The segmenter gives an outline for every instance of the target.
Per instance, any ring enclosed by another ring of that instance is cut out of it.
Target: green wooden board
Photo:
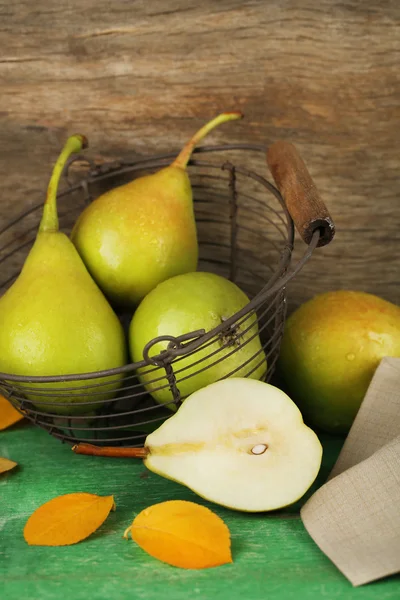
[[[299,516],[300,503],[280,513],[251,515],[238,513],[207,503],[185,488],[146,471],[141,461],[74,456],[69,447],[50,437],[46,432],[35,427],[21,424],[0,434],[0,455],[16,461],[20,464],[17,470],[0,476],[0,597],[5,600],[57,600],[64,597],[76,600],[192,600],[211,600],[215,598],[234,600],[295,600],[332,598],[366,600],[386,600],[400,597],[399,577],[394,577],[355,589],[317,547],[304,528]],[[222,517],[231,530],[234,564],[201,571],[178,569],[159,562],[146,554],[132,541],[123,540],[122,534],[135,515],[145,507],[167,499],[186,499],[207,505]],[[117,508],[98,531],[85,541],[69,547],[30,547],[24,541],[22,531],[27,518],[41,504],[58,495],[79,491],[115,496]],[[323,465],[316,486],[324,481],[342,444],[341,440],[327,437],[322,440],[325,448]]]

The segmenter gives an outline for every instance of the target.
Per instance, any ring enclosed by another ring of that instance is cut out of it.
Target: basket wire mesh
[[[188,169],[192,184],[200,250],[199,270],[215,272],[235,282],[251,298],[247,305],[211,331],[187,332],[180,337],[162,336],[150,341],[143,350],[143,360],[120,368],[90,373],[40,377],[26,377],[0,372],[0,392],[30,420],[57,438],[70,443],[85,442],[98,444],[140,446],[148,433],[156,428],[174,412],[154,400],[138,380],[138,369],[147,375],[146,385],[154,391],[167,390],[170,399],[165,403],[179,405],[182,400],[180,387],[184,381],[218,365],[223,368],[222,378],[231,377],[240,371],[242,376],[248,377],[264,363],[264,351],[268,366],[261,379],[270,381],[275,369],[286,316],[286,283],[299,272],[318,244],[319,232],[315,232],[302,258],[293,269],[289,270],[294,241],[294,224],[280,193],[266,178],[238,164],[245,155],[255,157],[265,156],[265,146],[245,144],[198,147],[189,164]],[[65,173],[66,189],[58,194],[60,229],[68,234],[79,212],[101,192],[142,174],[152,172],[170,163],[176,154],[165,154],[159,156],[96,164],[81,155],[69,161]],[[5,292],[17,277],[35,238],[43,204],[39,202],[0,229],[0,265],[6,276],[0,286],[0,294]],[[223,369],[227,359],[242,349],[258,334],[261,340],[261,349],[233,369]],[[104,402],[104,394],[109,390],[110,382],[118,382],[118,392]],[[127,331],[132,314],[117,313]],[[163,341],[166,348],[154,357],[151,347]],[[79,401],[79,415],[72,398],[84,395],[86,401]],[[78,181],[71,182],[72,163],[76,168]],[[234,160],[221,160],[221,153],[234,155]],[[190,364],[181,364],[190,357]],[[34,404],[29,398],[35,396]]]

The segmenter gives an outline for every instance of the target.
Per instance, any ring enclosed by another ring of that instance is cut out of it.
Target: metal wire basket
[[[30,420],[58,439],[71,443],[85,442],[107,445],[137,446],[142,444],[145,436],[174,412],[156,402],[138,380],[138,368],[151,375],[153,389],[166,389],[170,396],[169,405],[181,403],[180,385],[183,381],[218,364],[223,367],[228,357],[237,352],[255,336],[260,335],[263,350],[267,358],[267,369],[261,378],[270,382],[277,361],[286,313],[286,284],[297,274],[316,248],[330,242],[334,234],[333,222],[318,194],[302,160],[293,146],[285,142],[277,142],[269,147],[246,144],[208,146],[196,149],[188,167],[193,189],[200,250],[199,270],[215,272],[230,279],[248,294],[250,302],[211,331],[189,331],[180,337],[164,336],[150,341],[143,350],[143,361],[107,371],[46,377],[26,377],[0,372],[0,391]],[[128,161],[94,163],[81,155],[71,160],[66,171],[67,188],[58,195],[61,230],[68,234],[80,211],[101,192],[142,174],[152,172],[170,163],[176,154],[166,154],[153,157],[136,157]],[[8,275],[0,286],[0,293],[4,292],[17,277],[34,240],[43,205],[37,204],[0,229],[0,264]],[[249,377],[265,358],[259,351],[232,370],[222,369],[222,377],[232,377],[239,372]],[[289,271],[294,241],[294,223],[307,244],[304,257]],[[277,187],[243,164],[265,162],[265,155]],[[110,384],[110,377],[119,380],[119,390],[106,401],[98,402]],[[85,402],[80,402],[81,413],[76,414],[76,404],[67,401],[75,394],[85,396]],[[154,357],[151,348],[162,340],[166,348]],[[120,313],[119,317],[126,329],[132,315]],[[41,400],[33,404],[28,398],[32,392]],[[191,366],[182,367],[182,360],[189,357]],[[70,182],[71,170],[79,180]]]

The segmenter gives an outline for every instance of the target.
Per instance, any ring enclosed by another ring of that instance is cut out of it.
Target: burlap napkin
[[[338,459],[327,481],[306,503],[301,510],[301,517],[308,532],[317,544],[355,587],[400,572],[400,359],[386,357],[380,363]]]

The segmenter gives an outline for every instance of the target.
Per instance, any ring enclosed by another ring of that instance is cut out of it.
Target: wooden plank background
[[[50,168],[68,134],[82,130],[90,139],[92,156],[127,157],[136,152],[149,153],[177,149],[206,120],[223,110],[240,109],[247,115],[243,122],[227,125],[214,132],[209,142],[241,142],[269,143],[280,138],[294,142],[302,154],[337,224],[337,237],[332,245],[318,251],[291,286],[291,307],[324,290],[340,288],[364,289],[399,303],[400,173],[399,99],[400,95],[400,3],[396,0],[269,0],[202,0],[157,0],[147,1],[113,0],[35,0],[0,0],[0,156],[2,191],[0,205],[0,226],[27,207],[39,201],[47,185]],[[305,248],[300,239],[296,246],[295,261]]]

